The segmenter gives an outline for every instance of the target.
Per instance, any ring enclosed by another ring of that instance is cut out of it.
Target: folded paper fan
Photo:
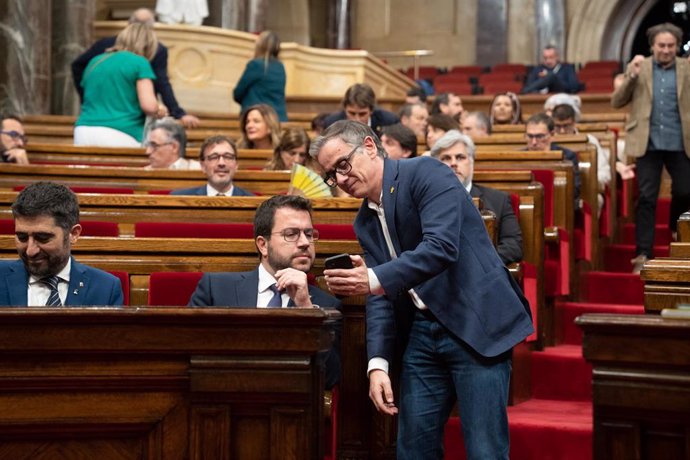
[[[332,197],[331,189],[317,173],[299,164],[295,164],[292,169],[290,186],[288,194],[293,195],[299,195],[309,198]]]

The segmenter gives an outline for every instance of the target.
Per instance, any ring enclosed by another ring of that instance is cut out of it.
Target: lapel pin
[[[82,288],[84,287],[84,285],[83,281],[80,281],[79,283],[79,287]]]
[[[78,289],[74,289],[73,293],[74,295],[78,295]]]
[[[390,191],[391,195],[394,191],[395,187],[393,186],[391,186]]]

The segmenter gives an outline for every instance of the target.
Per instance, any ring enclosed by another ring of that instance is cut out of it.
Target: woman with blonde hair
[[[276,113],[271,106],[264,104],[257,104],[248,108],[240,117],[240,128],[242,135],[238,147],[241,149],[274,149],[280,142],[280,123]]]
[[[500,124],[518,124],[522,123],[521,109],[518,97],[515,93],[509,92],[496,94],[492,102],[490,112],[490,117],[491,125]]]
[[[264,31],[257,38],[255,49],[254,58],[248,62],[244,71],[233,92],[234,100],[240,104],[244,113],[251,106],[262,103],[270,105],[277,113],[280,121],[287,121],[285,95],[286,75],[284,67],[278,56],[280,49],[280,40],[274,32]]]
[[[313,170],[311,157],[308,154],[310,143],[310,139],[306,131],[300,127],[292,127],[285,130],[282,135],[280,142],[274,151],[273,157],[267,164],[264,170],[274,171],[281,170],[291,170],[294,164],[300,164]]]
[[[151,26],[143,23],[131,23],[117,36],[115,45],[104,53],[93,58],[86,67],[81,82],[84,93],[80,115],[75,124],[74,137],[74,145],[139,147],[143,139],[145,119],[147,115],[161,117],[167,115],[167,110],[159,105],[154,90],[153,82],[156,78],[149,61],[155,54],[159,43]]]

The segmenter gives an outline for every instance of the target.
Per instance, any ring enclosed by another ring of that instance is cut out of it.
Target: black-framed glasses
[[[238,158],[235,154],[219,154],[215,153],[215,154],[208,155],[204,160],[212,163],[219,161],[222,157],[222,159],[227,162],[234,161]]]
[[[352,149],[352,150],[346,157],[341,159],[337,162],[332,170],[326,172],[323,178],[324,182],[331,188],[335,187],[337,184],[337,179],[336,174],[347,175],[352,169],[352,165],[350,162],[350,160],[354,154],[362,145],[360,144]]]
[[[168,145],[172,144],[172,142],[168,142],[159,144],[155,142],[150,141],[143,144],[145,148],[150,148],[155,151],[156,150],[166,145]]]
[[[28,143],[28,137],[25,135],[19,132],[14,130],[8,131],[2,130],[4,131],[0,131],[1,134],[4,134],[8,136],[13,139],[20,139],[24,144]]]
[[[279,232],[272,232],[272,234],[278,234],[282,235],[285,241],[288,242],[293,243],[298,241],[300,237],[301,233],[303,233],[309,242],[314,242],[318,241],[319,237],[319,230],[312,228],[299,229],[301,228],[287,228]]]

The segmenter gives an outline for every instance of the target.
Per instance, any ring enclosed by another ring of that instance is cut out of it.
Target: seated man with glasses
[[[197,161],[184,158],[186,149],[186,135],[183,126],[170,119],[165,119],[154,122],[149,131],[144,144],[149,161],[149,165],[144,168],[147,170],[160,169],[183,170],[201,170],[201,164]]]
[[[22,164],[29,164],[29,162],[25,148],[27,142],[27,138],[21,121],[18,117],[11,115],[2,116],[0,135],[0,154],[3,162]]]
[[[577,155],[571,150],[551,142],[554,134],[555,128],[553,119],[544,113],[538,113],[531,116],[526,122],[525,135],[527,143],[526,151],[544,151],[561,150],[563,153],[563,159],[573,162],[574,174],[574,192],[576,205],[574,209],[579,209],[581,180],[579,170]]]
[[[208,184],[196,187],[171,191],[171,195],[221,196],[254,196],[251,192],[233,185],[233,179],[238,167],[237,162],[237,150],[234,141],[227,136],[217,135],[206,139],[200,149],[199,159],[203,170],[208,179]]]
[[[260,256],[260,265],[250,272],[224,273],[208,273],[204,274],[189,302],[190,306],[208,307],[212,306],[258,308],[341,308],[340,301],[308,283],[307,275],[315,259],[315,244],[319,236],[318,230],[313,228],[311,216],[312,210],[310,202],[301,196],[280,195],[264,201],[257,209],[254,220],[254,231],[255,243]],[[333,345],[325,357],[326,378],[325,387],[329,389],[338,382],[340,377],[339,334],[337,328],[333,332]]]

